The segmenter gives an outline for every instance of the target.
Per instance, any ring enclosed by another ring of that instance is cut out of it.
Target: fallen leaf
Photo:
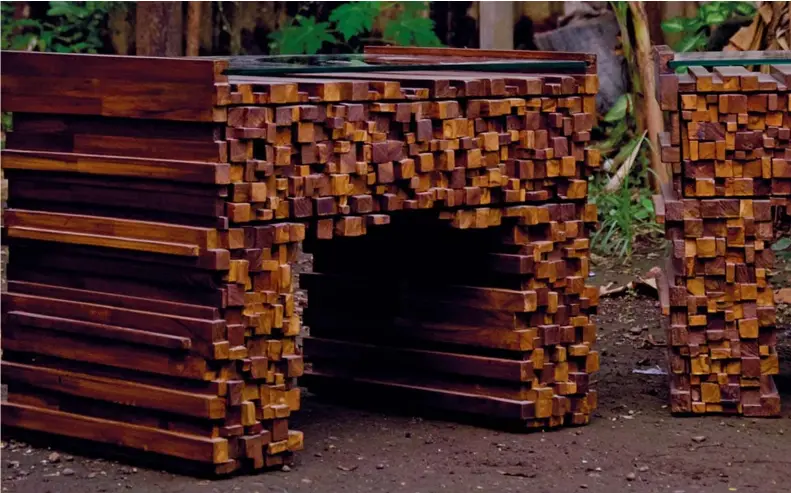
[[[791,304],[791,288],[782,288],[774,292],[774,300],[776,304]]]
[[[605,286],[600,286],[599,293],[600,297],[612,296],[616,294],[625,293],[627,290],[629,285],[620,286],[612,287],[614,283],[610,282]]]

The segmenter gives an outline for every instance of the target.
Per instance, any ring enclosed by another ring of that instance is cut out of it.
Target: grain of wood
[[[585,61],[585,69],[576,74],[443,72],[437,70],[256,77],[223,75],[227,61],[3,53],[3,97],[16,122],[2,164],[12,183],[4,225],[13,253],[4,308],[3,354],[12,407],[4,408],[5,425],[64,434],[46,423],[49,419],[73,428],[70,436],[146,450],[145,440],[155,441],[155,452],[203,463],[217,474],[287,465],[303,444],[302,434],[289,428],[290,415],[301,407],[297,379],[305,377],[315,391],[383,389],[390,404],[397,395],[421,396],[427,406],[489,418],[498,416],[523,429],[588,423],[598,400],[591,375],[599,369],[594,314],[599,291],[584,285],[590,271],[588,234],[596,221],[596,207],[586,204],[588,175],[601,164],[599,153],[590,147],[597,86],[594,59],[588,55],[457,50],[375,48],[367,56],[391,54],[465,60],[471,57]],[[315,254],[315,274],[302,276],[311,300],[301,322],[294,297],[294,269],[302,242]],[[312,329],[305,351],[314,365],[306,367],[298,340],[303,322]]]

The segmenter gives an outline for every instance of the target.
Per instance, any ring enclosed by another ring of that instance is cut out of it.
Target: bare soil
[[[213,493],[228,492],[415,492],[520,491],[561,493],[585,490],[595,492],[788,492],[791,488],[791,318],[788,307],[780,306],[780,341],[782,373],[777,380],[783,399],[783,416],[778,419],[749,419],[734,417],[672,418],[667,409],[666,377],[636,374],[632,370],[664,365],[664,335],[660,329],[657,300],[631,293],[620,297],[602,299],[598,321],[602,362],[598,385],[601,404],[590,426],[545,432],[511,433],[434,418],[422,418],[367,409],[353,409],[329,403],[307,394],[302,410],[294,416],[294,427],[305,431],[306,446],[293,469],[212,481],[81,455],[69,450],[53,450],[4,438],[2,452],[2,492],[54,493],[113,492],[117,491]],[[628,282],[657,263],[659,252],[639,256],[630,266],[599,260],[594,283]],[[780,265],[778,278],[787,285],[791,266]]]

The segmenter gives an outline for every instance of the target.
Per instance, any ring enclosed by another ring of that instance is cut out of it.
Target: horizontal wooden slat
[[[134,178],[153,178],[178,182],[220,184],[226,184],[230,182],[229,168],[227,164],[211,164],[196,162],[155,159],[144,159],[97,155],[15,150],[3,150],[2,155],[2,169],[14,169],[51,172],[75,173],[89,175],[101,175]]]
[[[228,441],[223,438],[205,438],[103,419],[84,416],[4,401],[2,408],[3,426],[15,427],[44,432],[56,430],[63,435],[159,453],[191,460],[216,464],[228,461],[229,456]]]
[[[159,410],[189,416],[212,419],[223,419],[226,414],[225,402],[218,397],[165,388],[163,387],[45,367],[6,361],[2,363],[3,374],[7,382],[18,382],[37,387],[78,396],[117,403],[130,406]]]
[[[70,232],[27,227],[12,227],[7,227],[7,233],[10,238],[14,238],[80,245],[86,245],[166,254],[197,257],[201,249],[195,245],[144,240],[139,239]]]
[[[179,350],[189,350],[192,345],[189,338],[145,331],[141,330],[69,319],[19,311],[10,311],[5,314],[6,323],[52,330],[86,336],[92,336],[163,348]]]
[[[312,337],[304,337],[303,342],[306,352],[310,354],[312,360],[330,359],[339,364],[360,365],[374,367],[378,364],[387,365],[398,365],[408,363],[411,372],[436,372],[518,382],[530,381],[534,376],[531,361],[513,360],[464,354],[391,347]]]

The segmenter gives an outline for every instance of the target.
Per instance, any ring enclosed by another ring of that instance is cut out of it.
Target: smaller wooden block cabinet
[[[654,47],[657,76],[657,98],[666,118],[666,131],[658,137],[662,160],[672,171],[672,180],[655,199],[658,220],[664,223],[670,248],[660,292],[662,309],[667,318],[667,337],[671,390],[671,408],[674,413],[723,413],[753,416],[778,416],[781,402],[772,376],[779,373],[773,292],[767,278],[775,260],[771,245],[775,238],[774,222],[791,212],[791,63],[789,52],[763,52],[674,54],[667,46]]]

